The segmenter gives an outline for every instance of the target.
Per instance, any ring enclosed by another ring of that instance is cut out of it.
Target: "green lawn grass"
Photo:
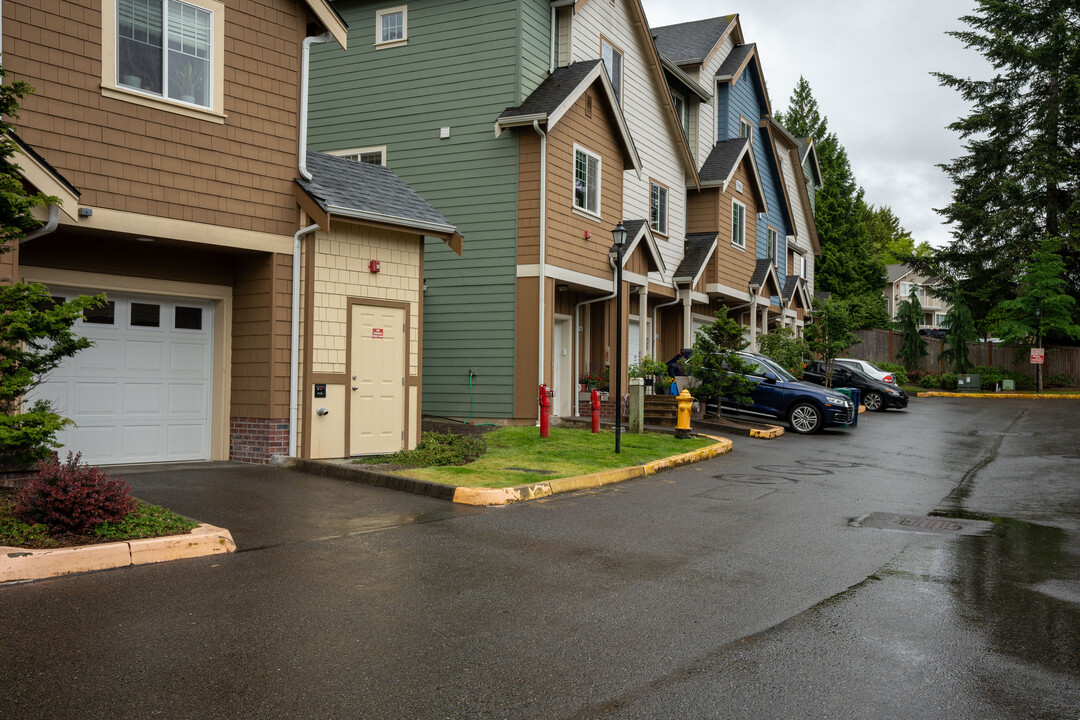
[[[457,486],[499,488],[531,483],[635,465],[687,452],[713,444],[711,440],[695,437],[683,441],[666,434],[621,434],[621,454],[614,453],[614,433],[608,429],[596,435],[586,430],[552,428],[548,439],[541,439],[537,426],[501,427],[485,435],[487,450],[477,461],[461,466],[445,466],[396,470],[396,474],[428,481]]]

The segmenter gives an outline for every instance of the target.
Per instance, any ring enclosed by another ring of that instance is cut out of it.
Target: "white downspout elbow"
[[[317,223],[299,230],[294,236],[293,249],[292,287],[291,333],[290,348],[290,406],[289,429],[289,444],[288,453],[289,457],[297,457],[298,390],[299,384],[300,275],[301,245],[303,236],[312,233],[320,227]]]
[[[302,58],[300,100],[299,135],[299,173],[305,180],[312,181],[312,176],[306,166],[307,138],[308,96],[310,63],[310,45],[332,42],[333,37],[329,32],[316,36],[309,36],[304,39],[302,45]]]

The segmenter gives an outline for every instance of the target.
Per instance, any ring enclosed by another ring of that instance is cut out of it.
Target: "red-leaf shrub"
[[[56,458],[40,462],[38,471],[15,499],[15,513],[26,522],[43,523],[55,534],[81,534],[106,521],[117,522],[135,510],[136,502],[130,495],[130,487],[121,480],[111,478],[98,468],[81,463],[81,453],[73,454],[69,452],[65,463],[61,464]]]

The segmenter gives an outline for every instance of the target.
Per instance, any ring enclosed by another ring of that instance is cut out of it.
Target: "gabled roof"
[[[665,272],[666,268],[652,232],[648,221],[636,219],[630,220],[623,219],[622,223],[627,232],[627,244],[623,256],[624,265],[643,241],[647,252],[647,257],[651,260],[654,270],[661,273]]]
[[[60,199],[60,210],[73,220],[78,221],[78,207],[81,195],[80,191],[28,144],[12,131],[7,133],[16,146],[13,161],[18,166],[20,176],[40,192]]]
[[[340,46],[343,50],[347,50],[348,26],[344,19],[329,0],[303,0],[307,6]]]
[[[329,230],[330,217],[335,216],[348,220],[400,228],[443,239],[456,253],[461,254],[462,236],[446,218],[422,198],[389,168],[313,151],[307,151],[307,167],[313,177],[310,181],[300,178],[296,178],[298,202],[324,230]]]
[[[899,280],[905,276],[913,272],[913,268],[905,264],[886,264],[886,270],[889,283],[893,283]]]
[[[767,212],[766,198],[754,155],[748,138],[733,138],[717,142],[699,172],[702,187],[719,187],[723,193],[733,178],[736,170],[745,157],[750,161],[753,180],[761,205],[760,212]]]
[[[782,299],[784,305],[790,308],[796,299],[800,301],[804,309],[809,310],[812,308],[812,302],[807,291],[805,281],[800,277],[796,275],[787,275],[783,290]]]
[[[739,79],[744,71],[750,66],[752,60],[758,79],[758,88],[764,107],[764,115],[772,115],[771,104],[756,44],[751,43],[735,46],[725,59],[716,74],[715,79],[721,82],[726,82],[732,85]]]
[[[758,289],[757,295],[768,297],[772,295],[781,296],[783,290],[774,264],[769,258],[761,258],[756,261],[754,272],[749,282],[750,287]],[[767,294],[764,292],[766,287],[771,284],[773,289]]]
[[[813,206],[806,187],[805,177],[801,163],[790,163],[795,177],[795,191],[799,197],[799,204],[802,208],[805,216],[811,248],[814,255],[821,255],[820,240],[817,232]],[[793,149],[800,154],[800,141],[792,136],[785,128],[778,123],[774,117],[768,116],[770,135],[779,140],[781,144],[786,143],[789,149]],[[787,183],[782,180],[785,188]],[[774,137],[772,131],[776,131]],[[792,213],[796,210],[791,208]],[[792,228],[798,227],[793,224]]]
[[[692,288],[698,282],[717,246],[718,232],[708,232],[706,233],[690,233],[686,234],[683,259],[672,278],[677,282],[689,282]]]
[[[652,29],[653,37],[658,50],[678,65],[701,65],[706,63],[709,57],[722,42],[725,36],[736,27],[738,15],[726,15],[708,19],[683,23]]]
[[[619,103],[601,59],[575,62],[568,66],[558,68],[550,75],[517,107],[506,109],[495,121],[496,138],[505,130],[511,127],[531,126],[535,122],[544,124],[549,132],[593,83],[599,83],[613,113],[623,144],[623,151],[630,164],[640,176],[641,162]]]

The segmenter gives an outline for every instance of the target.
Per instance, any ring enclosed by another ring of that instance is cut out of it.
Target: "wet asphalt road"
[[[1080,718],[1080,402],[927,399],[902,412],[863,416],[858,429],[769,441],[738,439],[732,455],[623,485],[496,509],[475,509],[287,471],[222,464],[126,474],[137,495],[233,531],[240,553],[0,587],[0,718],[863,718]],[[870,513],[911,515],[933,524],[931,513],[1000,518],[992,533],[922,532],[857,526]]]

